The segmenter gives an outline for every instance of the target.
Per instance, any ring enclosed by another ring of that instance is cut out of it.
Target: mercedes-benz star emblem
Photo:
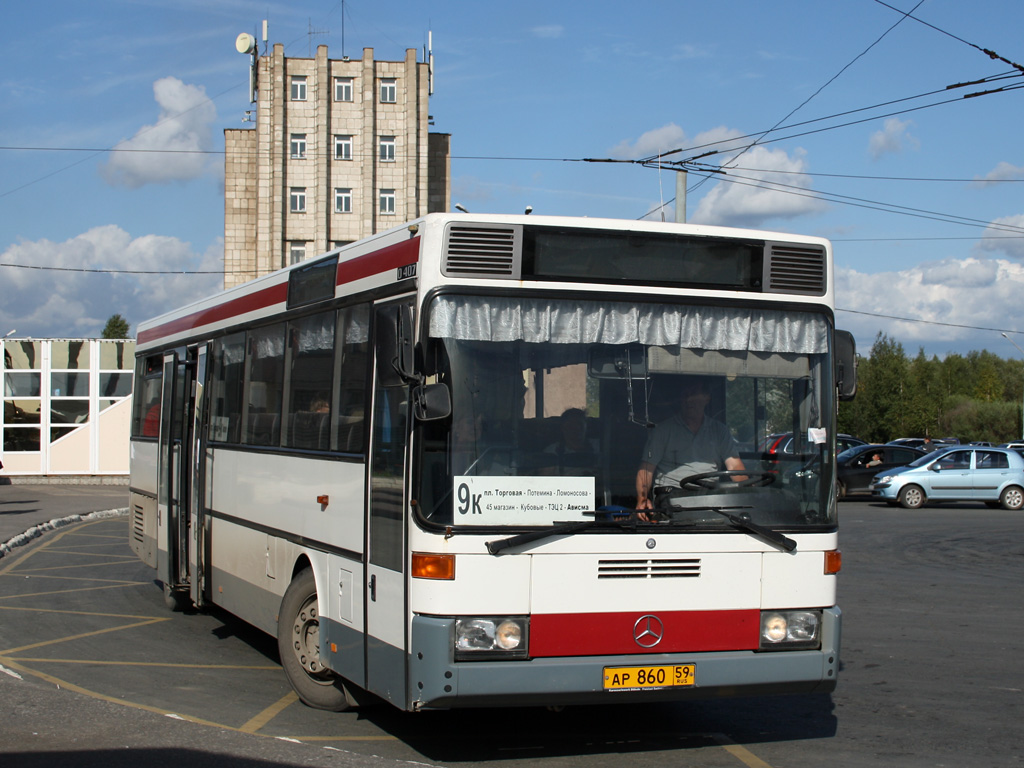
[[[658,617],[649,614],[639,617],[634,626],[633,636],[635,641],[640,647],[649,648],[656,646],[661,640],[664,634],[664,627],[662,622]]]

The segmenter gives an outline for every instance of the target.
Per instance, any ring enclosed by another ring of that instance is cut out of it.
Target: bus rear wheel
[[[302,702],[313,708],[331,711],[344,711],[352,707],[342,681],[321,662],[320,653],[319,611],[315,580],[312,570],[307,568],[297,574],[287,589],[282,600],[278,622],[278,645],[282,666],[294,690]]]

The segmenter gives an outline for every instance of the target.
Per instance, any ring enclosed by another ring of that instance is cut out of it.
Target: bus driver
[[[702,377],[686,378],[681,388],[681,411],[655,427],[648,436],[639,470],[636,477],[637,509],[653,509],[651,495],[652,487],[667,486],[678,488],[681,480],[699,474],[724,470],[746,470],[738,454],[738,448],[727,426],[719,421],[706,417],[705,410],[711,398],[708,381]],[[737,481],[745,480],[746,476],[736,476],[730,479]]]

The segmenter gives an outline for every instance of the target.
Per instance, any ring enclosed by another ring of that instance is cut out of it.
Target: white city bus
[[[671,700],[705,696],[832,691],[839,667],[840,624],[834,458],[837,401],[854,391],[852,336],[835,330],[831,247],[825,239],[680,224],[548,217],[432,214],[139,325],[131,458],[131,546],[156,572],[170,604],[217,605],[278,638],[283,668],[300,698],[310,706],[341,711],[370,693],[404,710]],[[654,510],[637,514],[637,472],[650,428],[678,411],[680,386],[698,376],[706,385],[706,417],[725,424],[745,469],[715,467],[654,490]],[[794,434],[794,452],[769,457],[758,450],[769,433]],[[560,426],[576,424],[571,447]]]

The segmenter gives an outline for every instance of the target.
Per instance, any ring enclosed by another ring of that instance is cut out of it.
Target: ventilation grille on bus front
[[[632,559],[598,560],[598,579],[642,579],[665,578],[696,578],[700,576],[701,561],[698,557],[689,559],[666,559],[662,560],[648,559]]]
[[[787,243],[769,243],[767,249],[765,291],[771,293],[791,293],[822,296],[826,291],[826,265],[824,248],[817,246],[800,246]]]
[[[442,273],[451,277],[465,277],[472,276],[519,280],[521,273],[522,229],[520,225],[502,227],[498,226],[483,226],[468,224],[450,224],[446,233]]]

